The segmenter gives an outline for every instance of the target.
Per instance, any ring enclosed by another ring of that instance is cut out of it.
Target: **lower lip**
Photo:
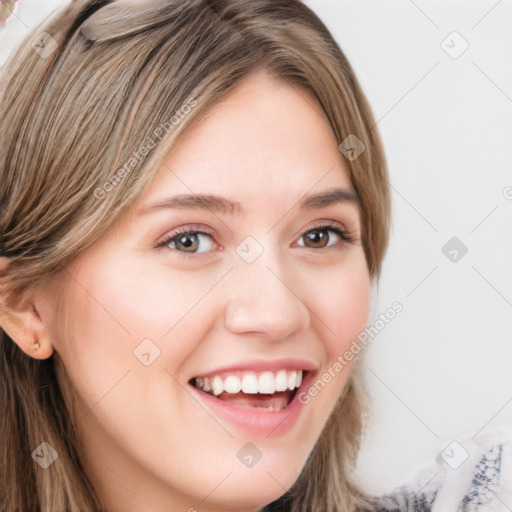
[[[228,402],[218,399],[211,395],[200,390],[193,385],[189,385],[193,391],[206,405],[211,412],[220,418],[224,419],[238,427],[255,434],[262,435],[266,437],[283,435],[289,431],[298,420],[305,406],[298,399],[299,393],[308,388],[311,378],[311,374],[307,373],[301,385],[296,391],[293,399],[287,407],[278,411],[271,411],[263,409],[248,409],[235,406]]]

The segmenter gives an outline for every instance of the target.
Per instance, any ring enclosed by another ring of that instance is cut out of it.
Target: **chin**
[[[251,468],[242,467],[234,471],[215,492],[215,500],[221,506],[227,504],[229,509],[255,511],[260,509],[279,498],[289,490],[299,477],[303,466],[301,462],[294,461],[293,458],[275,454],[271,456],[267,455]]]

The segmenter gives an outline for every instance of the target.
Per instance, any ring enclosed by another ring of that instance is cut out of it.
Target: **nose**
[[[295,333],[308,328],[310,323],[310,311],[303,301],[297,281],[291,274],[289,266],[287,273],[283,264],[279,264],[276,258],[262,256],[250,264],[240,261],[230,276],[231,284],[228,292],[229,296],[225,312],[225,326],[229,331],[237,334],[248,333],[259,333],[273,340],[285,339]]]

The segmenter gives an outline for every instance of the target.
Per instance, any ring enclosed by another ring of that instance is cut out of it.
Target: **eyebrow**
[[[184,194],[171,197],[150,205],[139,211],[139,215],[141,215],[164,209],[200,209],[209,210],[213,212],[226,214],[245,213],[245,210],[240,202],[230,200],[221,196],[209,194]],[[358,206],[360,205],[359,198],[356,193],[350,190],[339,188],[333,188],[314,194],[305,195],[298,204],[299,210],[311,210],[324,208],[339,203],[351,203]]]

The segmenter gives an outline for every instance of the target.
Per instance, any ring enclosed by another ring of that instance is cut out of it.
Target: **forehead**
[[[263,204],[267,200],[279,200],[289,196],[298,199],[304,194],[338,186],[353,191],[347,166],[339,150],[336,138],[322,108],[314,96],[306,88],[274,79],[265,73],[260,72],[251,75],[219,100],[213,108],[204,117],[185,133],[169,154],[145,197],[153,200],[164,199],[169,192],[184,194],[215,194],[231,197],[241,202],[260,199]]]

